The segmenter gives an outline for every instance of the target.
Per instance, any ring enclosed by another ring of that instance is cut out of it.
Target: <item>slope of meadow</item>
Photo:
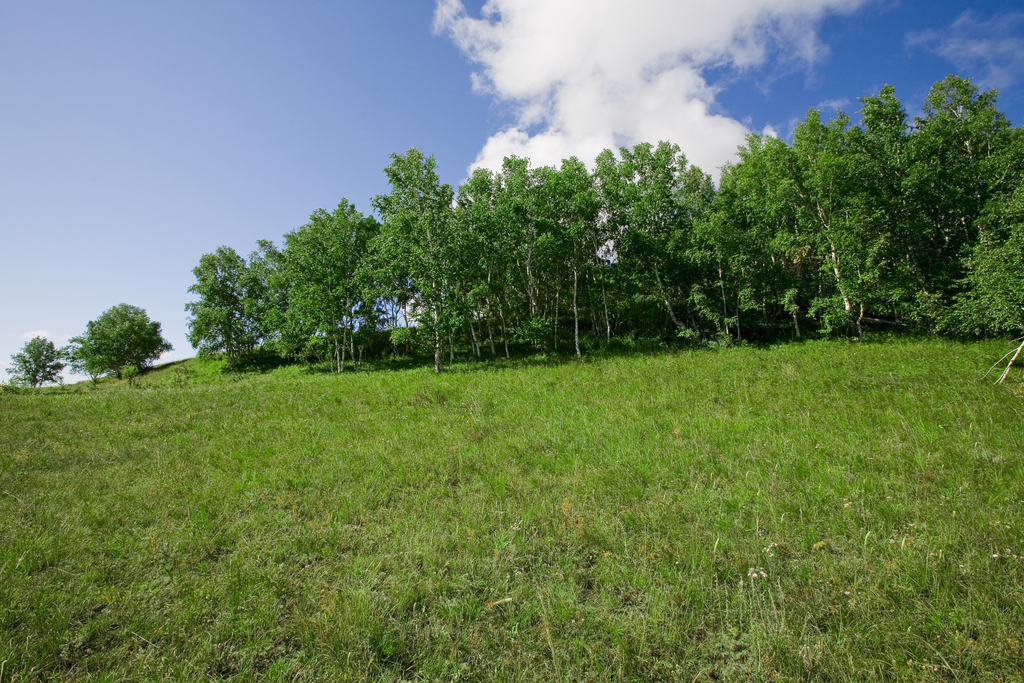
[[[895,341],[887,344],[824,343],[599,359],[469,367],[439,376],[422,369],[327,376],[290,368],[232,378],[219,373],[219,364],[191,361],[123,383],[0,397],[0,681],[249,680],[771,681],[1020,680],[1024,664],[1024,478],[1024,384],[1016,371],[1002,387],[980,377],[1006,345]]]

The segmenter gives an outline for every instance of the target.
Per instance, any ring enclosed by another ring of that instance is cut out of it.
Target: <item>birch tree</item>
[[[435,168],[435,160],[414,147],[403,155],[391,154],[392,163],[384,170],[393,189],[390,194],[376,196],[373,202],[383,221],[380,233],[374,241],[378,280],[391,283],[407,281],[413,295],[412,314],[416,325],[424,329],[434,341],[434,372],[442,372],[442,347],[459,325],[459,294],[457,287],[460,253],[458,235],[454,225],[452,204],[453,192],[449,185],[440,183]]]
[[[285,317],[285,332],[291,343],[306,352],[314,352],[326,359],[334,372],[344,371],[346,351],[352,359],[354,367],[358,367],[355,340],[357,330],[372,319],[373,297],[367,295],[368,285],[361,277],[360,264],[365,257],[370,240],[376,235],[378,225],[372,217],[365,217],[344,199],[332,213],[320,208],[312,214],[308,223],[285,236],[285,247],[282,253],[282,273],[289,283],[287,295],[288,305]]]

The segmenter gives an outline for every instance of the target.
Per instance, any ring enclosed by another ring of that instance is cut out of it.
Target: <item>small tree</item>
[[[66,355],[65,349],[57,349],[52,342],[41,336],[37,336],[26,343],[21,352],[11,356],[12,360],[12,367],[7,369],[14,383],[37,387],[48,382],[58,381],[62,371],[66,366],[64,362]]]
[[[163,353],[174,348],[161,336],[161,323],[150,320],[144,309],[126,304],[119,304],[106,311],[95,320],[88,322],[86,333],[72,339],[72,365],[76,372],[82,372],[94,376],[112,373],[121,379],[124,366],[133,366],[139,371],[144,370]]]
[[[202,255],[199,265],[192,271],[198,281],[187,290],[200,296],[200,300],[186,304],[185,309],[193,315],[189,322],[188,341],[202,354],[225,352],[232,371],[241,357],[257,348],[269,333],[266,317],[269,298],[267,283],[260,268],[255,269],[230,247],[220,246],[214,253]]]

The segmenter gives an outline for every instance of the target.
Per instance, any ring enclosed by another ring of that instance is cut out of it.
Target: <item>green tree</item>
[[[244,259],[229,247],[221,246],[214,253],[202,255],[199,266],[192,270],[198,282],[187,290],[200,296],[200,300],[186,304],[185,308],[190,314],[188,339],[192,346],[202,353],[225,351],[231,370],[235,368],[241,356],[252,351],[271,333],[265,317],[268,288],[261,271],[250,268]]]
[[[72,366],[76,372],[84,372],[94,377],[105,374],[113,373],[120,379],[126,366],[142,372],[163,353],[174,349],[162,336],[160,322],[150,320],[145,309],[122,303],[107,310],[95,320],[88,323],[85,333],[71,340],[71,350]]]
[[[470,311],[468,322],[472,344],[478,357],[480,353],[480,342],[475,333],[474,319],[479,318],[482,332],[485,326],[492,357],[496,356],[493,330],[500,322],[506,357],[509,355],[507,336],[504,323],[505,297],[508,291],[506,285],[510,264],[506,252],[501,226],[495,214],[495,204],[498,188],[498,178],[488,169],[476,169],[466,183],[459,187],[456,216],[467,254],[465,261],[465,274],[470,283],[468,307]]]
[[[59,380],[61,373],[65,367],[66,349],[57,349],[52,342],[41,336],[37,336],[25,344],[20,353],[12,355],[12,367],[7,369],[7,373],[11,374],[13,383],[37,387],[48,382],[54,382]]]
[[[986,218],[990,201],[1008,197],[1020,183],[1019,148],[1012,143],[1015,134],[1006,118],[996,107],[997,91],[982,92],[969,81],[951,75],[933,86],[922,107],[924,115],[916,120],[908,142],[912,165],[905,187],[906,198],[914,210],[905,243],[918,285],[915,318],[930,327],[943,315],[961,289],[966,272],[966,260],[984,232],[991,227]]]
[[[343,199],[333,214],[320,208],[311,215],[309,223],[285,236],[285,247],[282,252],[280,276],[288,281],[284,333],[290,344],[304,352],[312,351],[328,358],[332,367],[341,372],[344,368],[346,348],[356,364],[355,339],[357,331],[368,325],[375,327],[374,304],[361,264],[366,255],[369,242],[376,233],[379,226],[372,217],[365,217]]]
[[[1001,243],[986,235],[977,246],[969,262],[969,270],[966,280],[970,288],[958,297],[957,303],[961,318],[965,320],[964,327],[971,332],[1007,333],[1017,335],[1024,331],[1024,224],[1023,219],[1013,225],[1006,240]],[[1017,348],[1002,359],[1012,356],[998,381],[1002,382],[1008,375],[1012,366],[1024,351],[1024,338],[1018,337],[1015,341],[1021,342]],[[1018,215],[1024,218],[1024,189],[1018,189],[1015,203],[1018,207]]]
[[[277,351],[286,351],[286,346],[282,342],[283,332],[286,328],[290,282],[284,271],[284,254],[269,240],[260,239],[257,243],[257,249],[249,254],[246,278],[248,286],[248,296],[245,302],[246,315],[254,324],[258,333],[260,348],[271,348]]]
[[[503,254],[508,265],[502,285],[504,305],[499,310],[503,326],[513,336],[532,345],[539,345],[544,331],[549,325],[551,312],[544,299],[546,225],[541,190],[545,175],[551,169],[531,169],[528,159],[513,156],[504,158],[502,170],[495,180],[494,216],[500,228],[495,248]]]
[[[871,245],[865,267],[871,278],[865,292],[872,315],[898,325],[907,319],[913,319],[918,293],[927,281],[927,274],[921,267],[917,253],[921,240],[919,235],[921,211],[915,204],[913,186],[916,181],[909,128],[906,112],[896,97],[894,87],[887,85],[875,96],[861,98],[861,123],[851,145],[855,154],[854,185],[859,193],[857,224]]]
[[[435,170],[435,160],[414,147],[404,155],[392,154],[392,163],[384,170],[393,189],[389,195],[377,195],[372,203],[384,220],[380,233],[374,240],[374,257],[376,280],[394,287],[397,297],[408,287],[414,294],[412,305],[414,322],[433,338],[435,372],[441,372],[442,345],[461,324],[464,295],[459,289],[459,276],[465,251],[460,246],[452,208],[453,192],[449,185],[440,183]]]
[[[687,312],[687,303],[693,294],[693,288],[702,282],[698,265],[692,259],[693,226],[709,211],[714,192],[710,177],[697,167],[690,166],[678,146],[663,141],[655,147],[644,142],[631,149],[620,149],[621,161],[617,161],[609,150],[598,157],[597,171],[608,221],[615,236],[615,250],[619,266],[627,273],[641,300],[655,302],[666,312],[679,335],[689,337],[695,322]]]
[[[580,319],[580,279],[587,281],[597,268],[598,250],[602,243],[599,219],[601,203],[594,177],[575,156],[562,162],[561,168],[551,175],[545,188],[554,229],[553,233],[557,248],[556,268],[566,271],[562,275],[571,274],[574,348],[577,357],[581,356],[579,323]]]
[[[985,231],[967,262],[968,270],[964,283],[968,288],[957,297],[957,315],[953,316],[954,324],[959,323],[959,331],[971,334],[998,334],[1019,335],[1024,332],[1024,186],[1019,186],[1008,202],[1000,206],[990,219],[990,229]],[[1000,380],[1005,379],[1010,367],[1024,349],[1023,343],[1017,349]]]
[[[819,111],[811,109],[794,133],[793,152],[795,171],[791,178],[797,199],[800,233],[807,235],[815,249],[820,269],[822,288],[810,306],[818,315],[825,332],[841,330],[852,325],[860,337],[871,280],[865,265],[868,251],[871,247],[871,237],[859,229],[858,184],[855,177],[856,157],[851,148],[851,130],[848,116],[840,112],[829,123],[822,122]]]
[[[795,338],[800,338],[800,315],[806,312],[811,293],[818,291],[812,278],[806,275],[817,273],[817,263],[811,239],[799,230],[795,183],[790,180],[794,176],[795,162],[792,151],[781,139],[750,134],[746,145],[738,149],[739,161],[724,168],[712,215],[699,225],[697,250],[714,274],[720,267],[722,271],[715,284],[721,296],[723,321],[728,324],[736,323],[739,332],[741,302],[758,304],[763,316],[748,316],[743,325],[748,331],[759,326],[768,337],[780,334],[784,318],[791,318]],[[693,305],[708,318],[715,319],[715,298],[709,290],[707,298],[694,297]],[[729,317],[727,301],[732,301],[736,315]]]

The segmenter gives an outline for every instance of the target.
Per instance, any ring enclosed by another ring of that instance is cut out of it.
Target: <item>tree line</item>
[[[417,149],[393,155],[386,172],[392,190],[371,200],[378,218],[361,214],[345,199],[333,212],[317,209],[306,224],[285,235],[281,248],[264,239],[247,260],[226,246],[202,257],[195,273],[189,339],[201,352],[224,351],[232,366],[258,349],[329,363],[336,372],[359,364],[365,354],[427,352],[439,371],[458,354],[495,357],[526,349],[581,354],[588,345],[640,339],[725,344],[746,340],[768,342],[824,335],[862,337],[867,330],[918,331],[971,336],[1019,332],[1024,326],[1024,135],[996,107],[997,91],[982,92],[967,80],[951,76],[933,86],[920,116],[911,121],[890,85],[862,100],[858,126],[842,111],[827,122],[813,108],[796,128],[791,145],[776,137],[749,135],[735,162],[724,167],[718,187],[671,142],[602,152],[592,170],[573,157],[554,167],[533,168],[527,158],[507,157],[500,172],[478,169],[457,191],[439,181],[434,160]]]
[[[672,143],[642,144],[599,155],[592,169],[573,157],[554,167],[532,167],[528,159],[509,156],[499,171],[479,169],[456,190],[438,180],[434,159],[415,149],[393,156],[385,171],[392,190],[371,200],[376,216],[362,214],[345,199],[332,211],[317,209],[306,224],[286,234],[281,247],[262,239],[247,259],[225,245],[201,257],[189,305],[189,341],[201,353],[224,352],[231,367],[259,354],[321,361],[339,372],[372,356],[427,354],[438,372],[458,356],[499,357],[535,351],[583,354],[588,347],[642,340],[721,345],[750,341],[767,343],[821,336],[861,337],[870,331],[923,332],[965,337],[1020,334],[1024,324],[1024,129],[1014,128],[996,105],[997,91],[982,92],[968,81],[951,75],[932,87],[919,115],[911,121],[891,86],[862,99],[858,125],[842,112],[827,122],[812,108],[794,131],[792,142],[753,133],[722,172],[718,187]],[[93,376],[146,366],[168,346],[143,310],[121,305],[108,311],[59,355],[39,340],[14,358],[13,372],[34,384],[63,359]]]

